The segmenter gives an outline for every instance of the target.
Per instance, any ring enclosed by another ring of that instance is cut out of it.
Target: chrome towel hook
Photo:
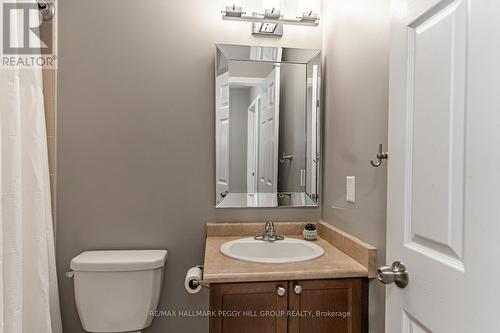
[[[374,167],[378,167],[382,164],[382,160],[385,159],[387,160],[388,158],[388,154],[387,152],[383,152],[383,145],[381,144],[379,144],[379,151],[376,156],[378,160],[379,161],[375,162],[372,160],[370,160],[370,164]]]

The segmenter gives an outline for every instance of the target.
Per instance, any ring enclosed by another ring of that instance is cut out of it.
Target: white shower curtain
[[[0,214],[0,333],[62,333],[56,275],[54,241],[51,206],[47,143],[43,103],[41,68],[16,68],[0,69],[0,191],[1,195]]]

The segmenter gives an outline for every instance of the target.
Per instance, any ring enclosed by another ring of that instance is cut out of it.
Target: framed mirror
[[[257,207],[315,207],[319,206],[320,164],[321,67],[320,50],[216,44],[215,103],[215,132],[216,164],[215,168],[216,208]]]

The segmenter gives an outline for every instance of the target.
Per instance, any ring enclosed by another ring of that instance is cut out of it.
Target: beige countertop
[[[373,273],[370,268],[374,266],[375,250],[374,248],[348,235],[342,236],[342,232],[327,225],[319,226],[318,231],[321,236],[314,242],[323,248],[325,252],[321,257],[308,261],[294,263],[278,264],[257,263],[242,261],[225,256],[220,250],[220,246],[225,242],[241,238],[243,236],[251,236],[256,228],[262,227],[262,224],[211,223],[207,225],[207,234],[205,252],[203,279],[205,283],[223,283],[292,280],[337,278],[372,277]],[[275,223],[277,232],[286,231],[285,236],[296,238],[302,238],[297,233],[302,230],[304,223]],[[357,260],[345,253],[347,249],[354,251],[353,255]],[[331,242],[336,240],[344,252]],[[232,230],[232,236],[228,236],[228,230]],[[348,242],[359,242],[353,245]]]

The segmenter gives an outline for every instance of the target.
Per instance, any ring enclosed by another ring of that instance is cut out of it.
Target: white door
[[[216,200],[219,204],[228,193],[229,187],[229,125],[229,73],[220,74],[216,79],[216,161]]]
[[[273,193],[277,193],[277,179],[278,147],[279,115],[280,71],[279,65],[275,65],[275,67],[266,79],[263,85],[262,90],[261,108],[259,118],[259,149],[258,188],[258,192]]]
[[[409,272],[409,284],[404,290],[391,283],[386,290],[386,333],[430,332],[439,333],[500,333],[500,285],[496,280],[500,273],[500,21],[500,0],[394,0],[392,6],[392,35],[390,88],[387,235],[387,262],[402,261]]]
[[[253,193],[257,192],[257,174],[258,136],[258,124],[260,104],[260,99],[258,96],[251,104],[248,109],[247,139],[247,193]]]

